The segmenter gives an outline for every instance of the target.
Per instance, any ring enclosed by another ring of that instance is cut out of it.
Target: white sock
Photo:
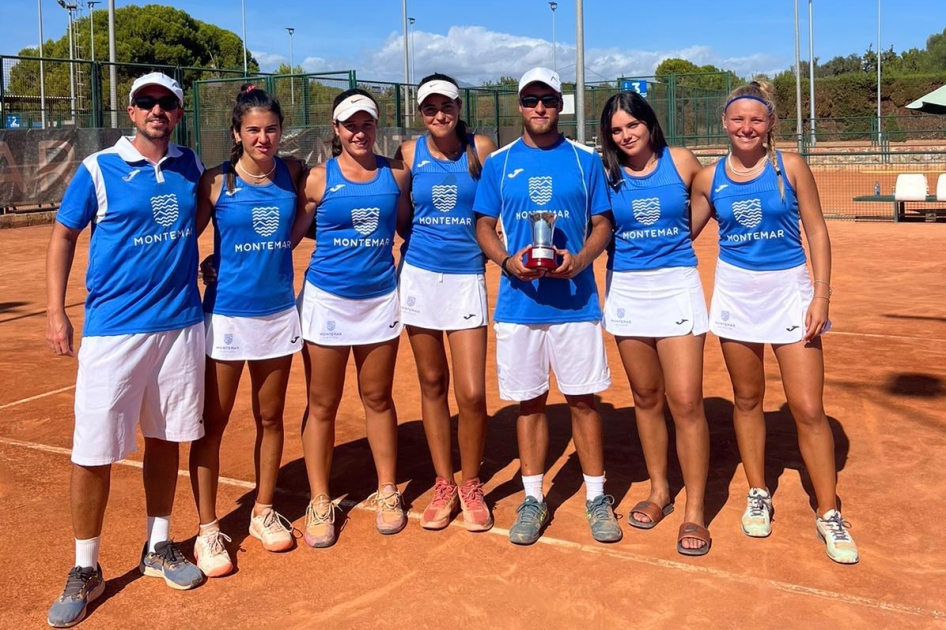
[[[595,499],[604,494],[603,488],[605,480],[605,476],[591,476],[583,474],[586,491],[586,501],[590,501]]]
[[[199,535],[203,536],[212,532],[220,531],[219,523],[216,519],[210,523],[204,524],[199,524]]]
[[[76,553],[76,566],[95,569],[98,565],[100,542],[100,537],[97,537],[85,540],[75,539]]]
[[[538,502],[544,502],[543,486],[544,474],[537,475],[527,476],[523,475],[522,478],[526,496],[535,498]]]
[[[147,517],[148,552],[155,552],[155,544],[169,540],[170,519],[170,515],[165,516]]]

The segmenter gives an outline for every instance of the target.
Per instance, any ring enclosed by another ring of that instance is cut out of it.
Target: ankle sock
[[[603,488],[605,480],[605,476],[603,474],[599,476],[595,476],[583,475],[586,492],[586,501],[591,501],[604,494]]]
[[[170,515],[165,516],[148,516],[146,525],[148,542],[148,552],[155,552],[155,544],[169,540],[170,520]]]
[[[523,475],[522,478],[526,496],[535,498],[538,502],[544,502],[543,486],[544,474],[543,474],[529,476]]]
[[[75,539],[76,557],[76,566],[95,569],[98,565],[99,552],[100,546],[100,537],[83,540]]]

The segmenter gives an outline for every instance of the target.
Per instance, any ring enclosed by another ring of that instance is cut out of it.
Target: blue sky
[[[584,2],[586,81],[650,75],[661,60],[674,56],[730,69],[743,76],[780,71],[794,64],[794,0],[758,0],[754,3],[716,2],[701,0],[665,0],[661,2],[626,2],[615,0],[588,0]],[[355,69],[363,79],[403,80],[402,0],[345,0],[339,3],[322,0],[245,0],[248,47],[266,71],[289,59],[289,37],[284,27],[293,27],[293,62],[309,71]],[[517,75],[535,65],[552,65],[552,11],[545,0],[478,0],[468,1],[408,0],[408,15],[416,19],[413,36],[415,78],[436,71],[446,72],[471,85],[503,75]],[[815,56],[824,60],[840,55],[863,52],[877,40],[877,2],[873,0],[813,0]],[[882,48],[924,48],[927,37],[946,28],[946,0],[881,0]],[[38,42],[37,0],[0,0],[4,29],[0,53],[13,54]],[[574,78],[576,23],[574,0],[560,0],[554,17],[557,66],[565,79]],[[173,5],[199,19],[241,34],[241,0],[177,0]],[[42,5],[45,39],[56,39],[66,33],[66,12],[53,0],[38,0]],[[799,0],[802,59],[808,58],[808,0]],[[118,8],[134,3],[116,0]]]

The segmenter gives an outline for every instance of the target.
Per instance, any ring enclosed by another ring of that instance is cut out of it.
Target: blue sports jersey
[[[371,182],[361,183],[348,181],[342,174],[335,157],[327,161],[325,191],[316,212],[316,244],[306,276],[313,285],[331,294],[350,299],[364,299],[388,294],[396,289],[396,276],[393,252],[393,244],[398,210],[399,187],[385,157],[377,156],[377,175]]]
[[[291,233],[295,213],[296,193],[288,167],[277,157],[275,179],[262,185],[251,185],[237,176],[231,193],[224,184],[213,210],[214,238],[213,264],[217,272],[217,281],[207,286],[204,298],[204,311],[231,316],[263,316],[283,311],[295,305]],[[229,161],[222,165],[225,180],[230,170]]]
[[[610,188],[612,209],[615,220],[615,236],[608,250],[608,269],[616,271],[633,271],[677,267],[695,267],[697,263],[690,232],[689,193],[674,164],[669,149],[664,148],[654,171],[641,177],[631,176],[622,169],[623,178],[617,189]]]
[[[67,189],[57,215],[57,221],[69,229],[80,230],[92,224],[86,285],[88,291],[84,329],[85,336],[106,336],[158,332],[185,328],[203,320],[197,281],[198,252],[195,230],[196,188],[203,169],[198,157],[189,149],[171,143],[165,157],[154,165],[141,155],[128,139],[123,137],[112,147],[96,153],[83,160]]]
[[[777,176],[771,162],[767,162],[763,172],[748,182],[734,182],[726,172],[724,160],[720,160],[716,165],[710,198],[719,227],[720,260],[747,270],[768,271],[792,268],[805,263],[806,259],[801,239],[797,195],[786,175],[781,152],[776,152],[783,180],[785,200],[781,198],[778,189]]]
[[[485,258],[476,240],[473,207],[477,183],[469,174],[468,157],[466,151],[456,160],[440,160],[430,154],[426,134],[415,141],[414,162],[412,169],[412,196],[414,211],[410,234],[403,248],[405,261],[412,265],[428,271],[451,274],[479,274],[484,272]],[[468,143],[475,147],[473,134],[468,134]]]
[[[530,147],[520,138],[494,153],[486,160],[474,203],[475,213],[500,218],[508,252],[514,254],[532,243],[531,212],[555,212],[553,245],[576,254],[581,250],[590,231],[591,217],[610,211],[605,173],[599,157],[593,150],[561,137],[554,146],[544,149]],[[601,313],[593,271],[590,265],[572,279],[541,278],[530,283],[505,275],[501,279],[494,321],[522,324],[541,324],[600,320]]]

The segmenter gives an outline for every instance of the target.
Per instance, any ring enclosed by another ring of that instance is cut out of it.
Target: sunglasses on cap
[[[560,102],[560,96],[549,94],[540,97],[538,96],[526,96],[520,97],[519,101],[521,106],[529,109],[537,107],[538,103],[541,102],[545,108],[557,108]]]
[[[157,103],[162,110],[167,112],[174,111],[180,106],[177,96],[169,95],[160,97],[144,96],[138,96],[133,99],[133,102],[139,109],[151,111]]]

